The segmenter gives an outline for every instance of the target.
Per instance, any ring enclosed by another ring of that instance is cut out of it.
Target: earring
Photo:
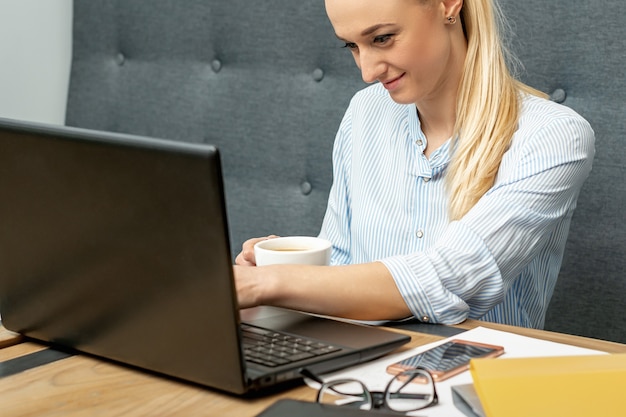
[[[447,17],[447,22],[452,25],[453,24],[455,24],[457,20],[456,17],[452,16],[448,16],[450,17]]]

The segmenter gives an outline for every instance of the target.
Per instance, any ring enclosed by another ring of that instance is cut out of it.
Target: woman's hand
[[[274,238],[279,237],[275,235],[270,235],[266,237],[254,238],[249,239],[243,243],[242,247],[242,251],[236,256],[235,262],[237,265],[246,266],[256,266],[256,261],[254,251],[254,246],[257,242]]]

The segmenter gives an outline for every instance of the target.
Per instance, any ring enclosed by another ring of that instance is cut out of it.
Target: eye
[[[343,46],[343,48],[345,48],[353,50],[357,48],[357,47],[356,43],[350,42],[346,42]]]
[[[391,34],[385,34],[383,35],[379,35],[375,37],[374,36],[373,43],[376,44],[383,45],[389,42],[391,39],[393,35]]]

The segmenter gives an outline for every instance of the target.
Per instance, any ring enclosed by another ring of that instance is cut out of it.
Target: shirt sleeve
[[[506,292],[531,260],[542,252],[549,236],[564,219],[572,215],[581,186],[589,174],[594,153],[594,135],[589,125],[581,117],[561,117],[526,136],[505,154],[495,184],[461,220],[450,223],[438,242],[427,251],[386,258],[382,260],[391,273],[404,299],[416,318],[436,323],[457,323],[469,318],[479,318],[503,300]]]

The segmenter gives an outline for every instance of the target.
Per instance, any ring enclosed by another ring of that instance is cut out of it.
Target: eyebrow
[[[380,23],[382,24],[377,24],[370,27],[361,32],[361,36],[366,36],[371,34],[384,27],[394,25],[391,23]]]
[[[363,37],[370,35],[380,29],[388,26],[392,26],[395,24],[389,23],[380,23],[382,24],[377,24],[370,27],[366,29],[361,32],[360,36]],[[336,36],[337,38],[342,41],[347,41],[347,40],[337,35]]]

